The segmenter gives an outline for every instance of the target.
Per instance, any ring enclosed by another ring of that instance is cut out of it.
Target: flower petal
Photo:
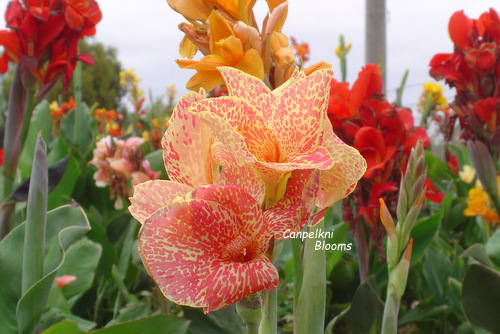
[[[185,197],[187,193],[191,192],[193,188],[187,185],[175,182],[163,180],[151,180],[139,184],[134,187],[134,196],[130,198],[131,205],[129,210],[133,217],[137,219],[142,224],[157,210],[169,204],[177,197]]]
[[[285,194],[282,199],[269,209],[264,212],[266,219],[270,222],[272,231],[276,240],[283,239],[284,232],[288,230],[292,232],[300,231],[306,224],[311,214],[315,204],[316,194],[318,190],[320,172],[317,170],[295,170],[287,183]]]
[[[280,95],[273,109],[264,110],[264,118],[269,118],[270,122],[270,127],[277,136],[279,140],[283,155],[286,156],[292,152],[303,151],[309,150],[320,143],[321,139],[323,117],[326,112],[329,95],[330,84],[332,76],[332,70],[319,70],[311,75],[294,83]],[[265,113],[271,113],[268,117]]]
[[[212,140],[212,131],[207,125],[195,116],[187,112],[188,107],[195,102],[205,99],[203,92],[199,94],[191,92],[185,95],[179,100],[167,125],[166,131],[162,140],[163,156],[166,170],[171,180],[188,185],[193,187],[197,187],[203,184],[212,184],[212,179],[211,148]]]

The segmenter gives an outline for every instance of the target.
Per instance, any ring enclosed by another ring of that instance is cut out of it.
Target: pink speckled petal
[[[326,111],[329,94],[329,89],[332,75],[332,71],[328,70],[319,70],[309,76],[294,83],[289,88],[284,90],[273,109],[268,111],[270,114],[270,126],[274,133],[278,136],[281,147],[282,153],[285,156],[292,152],[308,150],[316,146],[321,144],[322,134],[322,125]]]
[[[185,197],[187,193],[191,192],[193,188],[187,185],[182,184],[170,181],[160,180],[153,180],[152,181],[148,181],[139,184],[134,187],[134,195],[130,199],[131,204],[129,208],[130,213],[142,224],[144,223],[147,218],[157,210],[169,204],[177,197]]]
[[[190,196],[193,199],[214,202],[224,207],[229,210],[241,220],[245,225],[245,234],[258,241],[261,246],[266,247],[259,250],[263,253],[267,248],[270,236],[270,228],[268,223],[264,221],[263,213],[258,202],[248,193],[244,190],[234,185],[221,186],[209,185],[205,185],[193,191]]]
[[[366,170],[366,161],[356,149],[343,143],[334,133],[328,121],[325,126],[323,145],[327,147],[330,154],[335,162],[335,164],[332,168],[322,171],[320,178],[320,187],[317,199],[317,204],[320,209],[326,208],[331,206],[340,199],[344,198],[352,192],[356,186],[358,181],[362,177]]]
[[[239,159],[226,147],[221,142],[215,142],[212,148],[213,157],[215,160],[222,168],[216,182],[219,185],[235,185],[243,189],[250,194],[259,203],[263,203],[265,192],[265,186],[264,182],[255,169],[249,165],[244,163]]]
[[[167,129],[162,140],[163,154],[165,167],[170,179],[193,187],[197,187],[203,184],[212,184],[212,176],[211,153],[210,147],[213,140],[212,136],[212,132],[209,126],[195,116],[187,112],[188,107],[195,102],[205,99],[204,94],[198,94],[190,91],[179,100],[167,125]]]
[[[317,170],[295,170],[288,181],[284,197],[277,203],[269,209],[264,212],[266,219],[270,222],[272,231],[276,240],[283,239],[283,235],[285,231],[296,232],[301,230],[307,222],[315,205],[316,196],[318,189],[320,172]]]
[[[279,277],[277,271],[266,256],[262,256],[248,262],[212,262],[211,272],[207,279],[208,284],[207,291],[207,299],[211,304],[203,309],[207,313],[217,310],[235,303],[245,297],[263,290],[273,290],[279,285]]]
[[[241,127],[252,125],[256,122],[261,126],[263,121],[257,115],[254,109],[247,103],[241,99],[235,98],[222,97],[220,98],[204,100],[194,104],[189,108],[189,112],[208,123],[219,140],[236,155],[248,163],[255,162],[255,158],[248,149],[244,138],[237,130]]]
[[[241,189],[233,186],[219,186],[209,185],[196,190],[185,200],[180,199],[158,210],[147,219],[139,233],[138,243],[140,256],[146,268],[166,297],[179,304],[195,307],[204,307],[207,313],[229,305],[248,295],[264,289],[273,289],[278,283],[278,274],[268,259],[263,256],[269,241],[269,226],[255,200]]]
[[[238,97],[244,99],[258,111],[262,116],[264,111],[265,110],[270,110],[273,103],[274,103],[275,97],[263,81],[240,70],[230,67],[219,67],[219,71],[220,71],[228,89],[229,96]]]

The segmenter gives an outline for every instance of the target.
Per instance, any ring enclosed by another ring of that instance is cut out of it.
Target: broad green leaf
[[[468,262],[478,262],[489,267],[493,267],[493,266],[486,252],[484,245],[480,244],[474,244],[465,250],[460,256],[460,258],[468,258]]]
[[[496,265],[500,267],[500,229],[497,229],[487,242],[485,246],[486,253],[489,257],[495,264]]]
[[[145,159],[149,162],[151,170],[156,171],[160,171],[161,173],[160,178],[163,179],[167,179],[167,176],[164,164],[163,155],[163,151],[161,150],[157,150],[150,153],[145,156]]]
[[[374,334],[379,332],[381,324],[380,322],[384,307],[384,304],[369,281],[368,281],[359,286],[353,298],[349,313],[349,323],[350,333],[355,334]]]
[[[101,329],[89,332],[86,332],[79,329],[76,323],[72,322],[62,322],[57,324],[42,333],[45,334],[86,334],[90,333],[101,334],[135,334],[139,333],[144,334],[156,334],[160,333],[177,334],[185,334],[189,325],[189,321],[176,317],[165,315],[155,315],[157,316],[146,317],[136,320],[122,323]]]
[[[183,311],[187,320],[188,319],[192,321],[189,326],[189,332],[192,334],[236,334],[243,333],[242,328],[242,322],[236,313],[234,305],[205,315],[200,309],[198,309],[187,307],[183,307]]]
[[[448,305],[434,306],[425,305],[423,308],[418,306],[407,311],[400,316],[398,323],[399,327],[409,324],[421,321],[426,321],[436,316],[450,311]]]
[[[88,114],[88,108],[84,105],[80,103],[79,107],[72,110],[65,116],[61,123],[61,132],[64,139],[76,147],[83,155],[90,149],[94,138],[92,128],[92,118]]]
[[[325,242],[329,244],[340,244],[345,243],[348,232],[348,223],[342,222],[335,225],[330,229],[326,230],[332,232],[333,232],[331,238],[325,238]],[[326,271],[327,277],[330,277],[331,272],[340,260],[342,257],[343,251],[339,250],[331,250],[326,252]],[[354,250],[354,247],[351,249]]]
[[[444,304],[447,296],[448,284],[448,277],[450,276],[451,268],[451,261],[441,252],[431,247],[429,247],[426,252],[425,262],[423,268],[423,275],[428,286],[434,295],[435,304]]]
[[[421,256],[425,253],[425,251],[436,234],[438,230],[443,216],[443,212],[441,211],[436,214],[419,221],[412,230],[411,234],[413,238],[413,246],[411,259],[411,263],[413,264],[420,260]]]
[[[481,264],[472,264],[467,271],[464,277],[462,285],[462,305],[466,316],[471,323],[494,333],[500,333],[500,302],[500,274],[497,272]]]
[[[44,277],[28,290],[26,294],[22,297],[21,288],[22,266],[23,250],[25,230],[25,223],[21,224],[5,237],[0,243],[0,277],[9,277],[0,283],[0,313],[2,317],[0,324],[0,333],[5,334],[31,333],[30,328],[35,323],[37,315],[39,317],[44,308],[54,277],[64,258],[65,251],[75,240],[88,231],[89,225],[84,213],[79,207],[69,205],[47,212],[47,223],[45,249]]]
[[[91,287],[94,279],[94,274],[101,256],[102,250],[102,246],[86,238],[82,238],[68,248],[64,261],[58,270],[56,276],[70,275],[76,277],[76,280],[70,283],[63,288],[63,294],[67,301],[69,306],[72,307],[79,297]]]
[[[33,162],[33,154],[38,133],[41,132],[43,138],[46,143],[50,143],[51,124],[49,104],[45,99],[35,107],[32,117],[27,137],[19,160],[18,168],[21,180],[23,180],[29,177],[31,173],[31,169]]]

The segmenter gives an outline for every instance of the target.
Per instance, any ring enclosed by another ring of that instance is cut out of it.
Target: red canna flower
[[[401,170],[405,169],[407,160],[412,148],[420,138],[427,147],[429,140],[425,128],[414,126],[414,121],[411,111],[405,108],[398,108],[387,101],[382,93],[382,82],[380,69],[375,64],[368,64],[359,74],[358,78],[349,90],[349,83],[340,83],[332,79],[328,109],[328,116],[335,132],[341,140],[357,149],[365,159],[367,164],[367,169],[351,197],[356,212],[352,212],[351,203],[345,202],[345,220],[353,223],[357,217],[361,217],[370,228],[371,235],[375,239],[377,249],[382,253],[381,242],[385,231],[380,223],[379,206],[379,198],[383,198],[392,213],[395,213],[397,197],[401,175]]]
[[[470,19],[461,11],[456,12],[451,16],[448,27],[451,39],[455,45],[453,54],[438,54],[433,57],[430,63],[430,74],[436,79],[445,79],[447,84],[458,91],[454,101],[450,105],[460,119],[460,123],[463,130],[461,137],[467,140],[480,140],[485,143],[489,143],[495,135],[500,114],[500,109],[497,105],[500,94],[500,18],[493,8],[476,19]]]
[[[11,0],[8,5],[5,15],[7,26],[10,30],[0,30],[0,44],[5,48],[0,60],[0,73],[6,73],[9,61],[18,63],[25,88],[32,89],[36,79],[40,84],[39,96],[46,94],[55,84],[62,77],[65,90],[69,84],[77,61],[93,64],[93,58],[89,55],[79,55],[77,51],[77,41],[85,36],[95,35],[95,26],[101,19],[101,12],[96,2],[91,0]]]

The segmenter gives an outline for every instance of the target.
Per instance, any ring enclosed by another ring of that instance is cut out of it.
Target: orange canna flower
[[[212,54],[206,55],[198,61],[189,59],[181,59],[176,61],[181,68],[197,70],[197,73],[187,82],[186,87],[191,90],[196,91],[203,87],[207,92],[224,83],[223,79],[217,68],[221,66],[229,66],[237,68],[261,79],[264,77],[264,69],[262,60],[260,55],[256,50],[251,48],[246,50],[244,44],[237,36],[232,26],[218,11],[214,10],[208,18],[208,23],[210,31],[210,36],[209,43]]]

